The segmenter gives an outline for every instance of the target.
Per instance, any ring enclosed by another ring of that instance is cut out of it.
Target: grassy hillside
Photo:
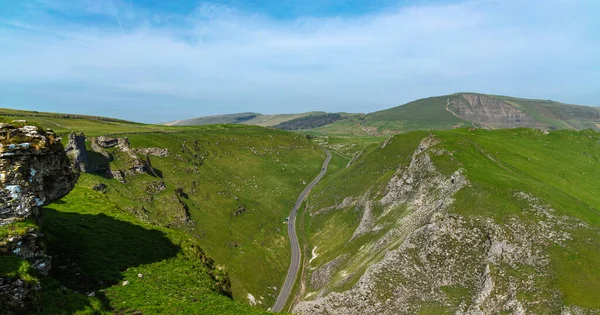
[[[87,188],[86,184],[94,181],[93,175],[84,175],[79,185],[68,196],[44,209],[44,220],[43,231],[47,239],[49,253],[53,258],[50,278],[42,280],[41,302],[32,312],[42,314],[91,313],[141,313],[145,314],[184,313],[226,313],[230,314],[261,313],[256,309],[231,300],[230,284],[225,272],[202,251],[200,241],[182,232],[141,222],[103,194]]]
[[[502,96],[493,96],[496,98],[506,102],[530,114],[540,121],[545,123],[550,126],[550,129],[575,129],[579,130],[586,129],[590,129],[599,130],[600,110],[595,107],[572,105],[562,103],[549,100],[537,100],[525,99]]]
[[[43,232],[48,253],[53,258],[50,276],[41,275],[26,261],[11,255],[0,255],[0,275],[4,278],[18,277],[33,286],[41,285],[36,302],[31,304],[27,314],[128,314],[132,313],[155,314],[193,313],[198,314],[260,314],[260,310],[232,300],[230,282],[226,272],[203,252],[199,240],[185,233],[144,223],[125,211],[103,194],[84,187],[85,183],[77,187],[66,197],[44,208],[42,229],[32,222],[18,222],[0,228],[0,242],[31,229]],[[81,179],[83,183],[93,180],[93,175],[84,175]]]
[[[433,97],[411,102],[401,106],[390,109],[369,114],[365,118],[365,125],[377,127],[377,131],[381,133],[387,130],[417,130],[440,129],[450,129],[466,125],[466,122],[446,110],[447,96]]]
[[[244,113],[209,116],[187,119],[166,123],[166,125],[177,126],[210,125],[208,124],[241,124],[263,126],[275,126],[291,120],[300,119],[309,116],[327,114],[324,112],[306,112],[308,113],[292,114],[284,114],[266,115],[255,113]]]
[[[389,109],[372,113],[362,116],[356,116],[346,121],[338,121],[326,126],[314,129],[317,133],[330,135],[351,134],[357,135],[364,133],[373,135],[394,134],[417,130],[441,130],[472,126],[489,129],[514,128],[524,127],[542,129],[589,129],[600,130],[600,109],[595,107],[579,106],[544,100],[537,100],[471,93],[456,93],[456,94],[422,99]]]
[[[274,126],[276,128],[286,130],[300,130],[311,129],[327,125],[345,118],[341,115],[336,113],[325,113],[323,114],[316,114],[294,119],[284,122]]]
[[[196,241],[205,253],[231,278],[231,293],[235,300],[265,309],[271,306],[283,282],[289,259],[289,245],[284,222],[294,201],[305,186],[319,171],[325,155],[322,149],[301,135],[254,126],[236,125],[220,125],[177,127],[139,124],[115,120],[68,115],[11,111],[9,117],[6,110],[0,119],[6,122],[23,118],[63,135],[64,144],[70,131],[84,132],[88,136],[112,135],[118,137],[127,137],[133,149],[153,148],[168,149],[168,156],[148,156],[136,151],[138,159],[150,161],[152,171],[144,174],[126,174],[123,182],[97,174],[83,176],[72,194],[82,193],[99,194],[113,205],[119,212],[156,229],[180,231]],[[109,164],[112,170],[124,170],[131,166],[131,156],[114,148],[108,148],[112,158]],[[110,215],[103,207],[87,209],[72,207],[68,210],[84,214],[93,211]],[[103,161],[102,155],[92,151],[89,139],[87,145],[91,164]],[[44,226],[51,232],[59,222],[49,219]],[[89,190],[100,183],[106,186],[102,194]],[[163,260],[175,255],[170,254],[150,262],[163,266]],[[68,196],[72,203],[88,195]],[[62,204],[52,205],[56,213],[63,211]],[[87,271],[101,266],[94,263]]]
[[[274,130],[237,128],[225,131],[221,130],[167,134],[131,134],[129,139],[133,147],[157,147],[169,149],[172,155],[165,158],[152,158],[152,166],[161,172],[163,178],[155,178],[149,175],[141,175],[128,178],[126,184],[98,177],[97,182],[108,185],[107,195],[113,200],[149,222],[183,229],[200,238],[204,248],[211,257],[225,265],[231,277],[234,297],[246,300],[249,293],[261,300],[263,307],[270,306],[284,277],[289,259],[289,252],[286,229],[283,223],[295,198],[303,188],[318,172],[324,157],[323,151],[310,143],[302,136]],[[182,209],[181,202],[187,206],[192,223],[181,223]],[[149,189],[154,183],[164,183],[166,187],[163,191],[155,192]]]
[[[123,133],[155,131],[172,131],[173,129],[165,126],[155,125],[148,125],[109,118],[92,116],[68,114],[47,113],[30,111],[24,111],[9,109],[0,109],[0,122],[10,122],[14,120],[24,120],[53,130],[57,133],[61,133],[65,134],[72,131],[84,132],[89,136],[93,136],[116,133]]]
[[[310,260],[307,264],[301,303],[294,309],[299,312],[328,312],[358,313],[365,312],[442,314],[478,310],[495,313],[515,311],[519,307],[527,313],[560,313],[563,309],[592,315],[599,310],[600,280],[595,270],[600,264],[600,199],[597,195],[600,157],[600,134],[592,131],[552,131],[548,134],[532,129],[482,130],[457,129],[452,131],[414,132],[392,137],[385,145],[373,144],[367,147],[364,154],[348,168],[343,167],[326,177],[314,190],[308,201],[308,225],[304,230]]]
[[[174,126],[193,125],[200,125],[219,124],[242,123],[246,121],[251,120],[260,116],[264,116],[261,114],[247,112],[249,113],[226,114],[222,115],[208,116],[176,121],[166,123],[166,125]]]
[[[420,99],[400,106],[367,114],[342,114],[338,117],[324,112],[316,112],[290,115],[264,115],[252,113],[245,113],[196,118],[168,123],[174,125],[198,125],[224,123],[269,126],[289,130],[309,130],[312,134],[340,136],[377,136],[401,133],[418,130],[444,130],[465,127],[475,127],[489,129],[516,128],[523,127],[541,129],[589,129],[600,130],[600,109],[595,107],[572,105],[546,100],[527,99],[474,93],[456,93],[454,94]]]

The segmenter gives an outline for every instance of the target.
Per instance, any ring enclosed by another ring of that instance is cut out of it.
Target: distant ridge
[[[513,97],[467,92],[420,99],[392,108],[367,114],[359,114],[315,112],[291,114],[265,115],[251,112],[201,117],[170,122],[165,125],[245,124],[272,127],[289,130],[308,130],[325,134],[352,134],[377,135],[401,133],[416,130],[439,130],[463,127],[473,127],[489,129],[517,128],[558,129],[587,129],[600,130],[600,109],[596,107],[566,104],[549,100],[526,99]]]
[[[243,124],[263,126],[267,127],[270,126],[274,126],[288,121],[305,117],[312,115],[327,114],[324,112],[311,112],[296,114],[286,114],[264,115],[259,113],[245,112],[246,113],[241,113],[218,115],[200,117],[174,121],[166,123],[164,125],[176,126],[197,125],[220,124]]]
[[[374,135],[402,133],[415,130],[440,130],[464,127],[472,127],[488,129],[521,128],[552,129],[573,129],[578,130],[587,129],[600,130],[600,108],[589,106],[572,105],[548,100],[527,99],[476,93],[455,93],[455,94],[425,98],[410,102],[403,105],[357,117],[345,122],[335,122],[329,125],[313,130],[325,134],[334,134],[359,133]]]
[[[393,131],[406,131],[424,129],[450,129],[463,126],[471,126],[488,129],[517,128],[521,127],[543,129],[599,129],[600,119],[600,109],[595,107],[572,105],[546,100],[539,100],[490,95],[475,93],[458,93],[449,95],[434,97],[419,100],[386,110],[375,112],[365,116],[364,125],[378,128],[378,132]]]

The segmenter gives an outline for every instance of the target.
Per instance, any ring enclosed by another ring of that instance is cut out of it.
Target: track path
[[[291,260],[287,275],[284,284],[272,309],[273,312],[280,312],[288,299],[299,269],[301,253],[295,228],[295,221],[297,212],[302,203],[313,187],[320,181],[327,171],[328,165],[332,157],[331,153],[327,149],[326,151],[327,157],[323,164],[322,169],[318,176],[305,188],[298,198],[290,214],[288,222],[288,233],[292,251]]]

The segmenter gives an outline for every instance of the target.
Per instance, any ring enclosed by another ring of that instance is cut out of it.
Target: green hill
[[[392,108],[367,114],[358,114],[314,112],[299,114],[265,115],[253,113],[247,113],[202,117],[172,122],[166,125],[200,125],[225,123],[267,126],[288,130],[308,130],[314,134],[325,135],[377,136],[401,133],[417,130],[441,130],[465,127],[473,127],[489,129],[516,128],[522,127],[553,130],[558,129],[589,129],[600,130],[600,110],[596,107],[573,105],[547,100],[539,100],[473,93],[457,93],[449,95],[425,98]]]
[[[270,126],[275,126],[292,120],[299,119],[309,116],[327,114],[324,112],[306,112],[308,113],[294,114],[288,114],[266,115],[255,113],[243,113],[209,116],[180,120],[166,123],[165,125],[176,126],[189,126],[198,125],[221,124],[241,124],[263,126],[265,127]]]
[[[470,126],[489,129],[514,128],[522,127],[544,129],[589,129],[600,130],[600,109],[595,107],[572,105],[552,101],[527,99],[472,93],[458,93],[450,95],[433,97],[418,100],[393,108],[368,114],[363,116],[354,117],[347,121],[340,121],[312,130],[319,133],[336,135],[353,133],[367,135],[393,134],[417,130],[443,130]]]
[[[262,114],[254,113],[239,113],[235,114],[229,114],[210,116],[201,117],[182,120],[165,123],[165,125],[175,126],[194,125],[224,124],[239,123],[243,123],[249,120],[255,119],[258,117],[263,116]]]
[[[342,314],[384,314],[525,313],[548,314],[560,313],[597,314],[600,310],[600,278],[596,270],[600,264],[600,197],[595,193],[599,188],[600,134],[596,132],[565,130],[545,132],[529,129],[488,130],[463,128],[449,131],[411,132],[390,138],[385,143],[369,145],[360,157],[347,167],[347,160],[338,156],[331,173],[314,190],[306,205],[302,229],[305,241],[304,274],[294,312],[310,314],[338,313]]]

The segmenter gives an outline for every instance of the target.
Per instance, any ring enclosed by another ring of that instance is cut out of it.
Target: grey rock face
[[[547,126],[539,122],[530,115],[506,102],[485,95],[464,93],[461,98],[456,98],[448,101],[447,108],[450,112],[463,119],[470,121],[487,128],[508,128],[523,127],[542,128]]]
[[[1,278],[0,276],[0,308],[1,306],[0,312],[3,314],[17,314],[23,311],[25,306],[35,301],[33,293],[40,289],[40,285],[36,283],[30,283],[17,278],[9,279]]]
[[[34,126],[27,126],[17,129],[0,129],[0,183],[1,187],[0,194],[0,226],[4,226],[14,221],[32,218],[37,218],[40,207],[60,198],[70,192],[79,177],[74,173],[61,145],[60,140],[54,133],[39,131]]]
[[[100,147],[105,148],[109,148],[117,146],[119,142],[119,140],[118,138],[114,138],[102,136],[100,136],[96,138],[95,141]]]
[[[85,143],[85,137],[83,133],[79,134],[72,132],[68,137],[68,143],[65,151],[70,158],[71,158],[76,169],[78,169],[83,172],[88,172],[88,157],[86,148]]]
[[[152,167],[149,156],[159,156],[163,157],[168,156],[168,149],[156,148],[134,149],[132,148],[128,138],[114,138],[99,136],[100,137],[90,138],[91,148],[94,152],[98,153],[104,157],[105,163],[100,167],[96,167],[89,172],[99,173],[103,175],[107,178],[113,178],[118,180],[123,183],[126,183],[126,175],[130,176],[147,173],[159,177]],[[114,170],[110,168],[109,162],[115,159],[116,157],[125,162],[126,167],[122,169]],[[105,150],[107,148],[117,148],[112,154]]]
[[[99,144],[98,140],[99,136],[98,138],[90,138],[90,144],[91,148],[94,152],[98,153],[104,157],[107,163],[112,160],[112,158],[110,154],[105,150],[103,146]]]
[[[136,149],[136,152],[141,154],[160,157],[165,157],[169,156],[169,152],[168,149],[164,148],[143,148],[141,149]]]
[[[6,126],[0,130],[0,227],[27,220],[36,223],[41,221],[41,207],[64,196],[71,191],[78,178],[78,172],[74,172],[59,140],[54,133],[41,131],[37,127],[31,126],[16,128]],[[33,268],[37,269],[41,274],[47,274],[50,268],[50,257],[46,255],[40,232],[33,226],[13,235],[9,235],[4,239],[0,239],[0,255],[15,255],[30,262]],[[0,304],[10,312],[19,312],[30,301],[34,299],[35,291],[39,289],[39,285],[15,277],[10,278],[0,278]]]
[[[332,276],[339,266],[341,261],[347,259],[347,255],[342,255],[323,265],[314,271],[311,276],[310,283],[311,288],[315,290],[323,288],[327,284],[331,281]]]
[[[107,178],[112,178],[116,179],[120,182],[122,183],[126,183],[125,174],[120,170],[109,170],[106,175]]]

